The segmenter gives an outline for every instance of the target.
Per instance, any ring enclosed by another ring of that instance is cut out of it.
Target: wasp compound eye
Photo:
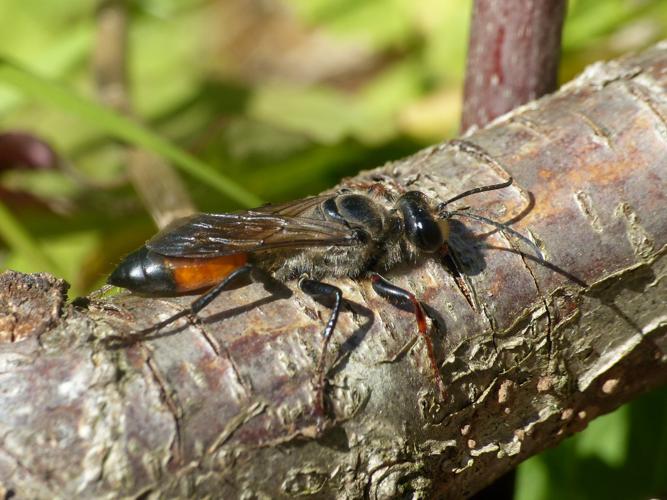
[[[444,243],[445,239],[440,226],[433,216],[428,203],[423,192],[412,191],[405,194],[399,199],[398,204],[399,209],[403,217],[405,229],[405,234],[409,241],[422,251],[431,253],[437,251]]]

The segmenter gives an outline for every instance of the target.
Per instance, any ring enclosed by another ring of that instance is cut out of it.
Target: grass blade
[[[0,236],[14,252],[25,257],[35,268],[45,272],[49,272],[57,276],[63,275],[59,268],[39,247],[29,234],[8,209],[0,200]]]
[[[141,125],[92,101],[85,99],[56,83],[37,75],[15,63],[0,57],[0,82],[11,85],[17,90],[30,96],[34,99],[59,108],[64,111],[75,115],[118,139],[151,151],[171,161],[176,167],[213,187],[231,199],[246,207],[254,207],[261,203],[260,199],[230,179],[218,173],[210,166],[150,131]]]

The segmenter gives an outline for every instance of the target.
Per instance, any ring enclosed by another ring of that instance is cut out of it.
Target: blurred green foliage
[[[262,201],[284,200],[315,193],[335,184],[340,178],[408,154],[457,133],[471,0],[274,0],[154,0],[130,2],[128,73],[134,111],[146,126],[141,128],[98,108],[91,59],[97,39],[96,5],[87,1],[2,0],[0,8],[0,108],[0,131],[26,130],[49,142],[64,164],[49,170],[0,169],[0,267],[29,271],[53,270],[72,283],[74,296],[98,286],[115,262],[155,231],[149,216],[125,177],[126,143],[149,147],[178,167],[199,209],[221,211],[239,207],[245,202],[241,191],[229,193],[235,183]],[[519,469],[518,499],[578,498],[645,498],[650,494],[667,494],[667,393],[663,390],[593,422],[588,430],[555,449],[530,460]],[[667,34],[667,3],[659,0],[571,0],[564,34],[561,80],[569,80],[591,62],[647,46]]]
[[[593,421],[585,431],[565,440],[557,447],[532,458],[522,464],[518,471],[516,500],[562,500],[613,499],[634,500],[667,497],[667,388],[662,388]]]

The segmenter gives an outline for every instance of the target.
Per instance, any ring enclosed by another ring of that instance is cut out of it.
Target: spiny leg
[[[299,281],[300,289],[305,293],[316,299],[323,298],[333,298],[334,302],[332,308],[331,314],[322,333],[324,339],[317,367],[317,399],[315,409],[316,416],[323,417],[325,413],[324,395],[325,377],[325,366],[326,356],[331,337],[335,329],[340,312],[342,303],[342,292],[338,287],[318,281],[304,278]]]
[[[427,351],[437,384],[443,398],[445,397],[445,389],[438,366],[431,337],[428,333],[426,314],[423,307],[414,294],[393,284],[377,273],[371,273],[370,275],[372,286],[376,293],[390,302],[395,304],[406,303],[412,305],[416,317],[419,334],[423,337],[427,348]]]
[[[254,265],[247,264],[234,270],[219,283],[215,286],[201,295],[186,308],[160,322],[154,324],[144,329],[135,332],[129,336],[117,336],[117,335],[106,337],[105,341],[109,344],[131,345],[142,340],[149,334],[159,330],[183,317],[188,317],[193,318],[233,283],[246,276],[254,270]]]

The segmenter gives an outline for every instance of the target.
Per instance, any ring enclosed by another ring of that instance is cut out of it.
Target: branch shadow
[[[252,272],[252,280],[243,280],[242,282],[229,287],[229,291],[248,285],[250,281],[261,283],[263,287],[270,295],[243,305],[208,316],[204,319],[197,317],[193,319],[186,316],[174,318],[174,322],[183,317],[191,319],[188,323],[172,328],[165,327],[152,333],[144,335],[129,335],[108,337],[104,339],[108,349],[114,350],[125,348],[140,342],[160,339],[179,334],[194,324],[213,324],[245,313],[255,308],[268,304],[277,300],[286,299],[292,296],[292,292],[286,285],[260,269],[254,268]],[[188,309],[186,305],[182,310]]]
[[[375,314],[368,308],[356,302],[344,299],[344,307],[354,314],[363,318],[364,322],[351,334],[347,338],[341,345],[338,350],[336,358],[327,371],[327,376],[334,376],[344,370],[348,364],[352,352],[363,342],[375,321]]]

